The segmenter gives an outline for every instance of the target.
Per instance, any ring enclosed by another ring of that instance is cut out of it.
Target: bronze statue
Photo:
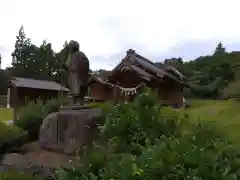
[[[63,66],[68,72],[68,78],[69,92],[70,94],[73,98],[73,103],[76,104],[80,105],[84,105],[84,97],[86,93],[88,88],[89,70],[89,61],[87,57],[84,53],[79,50],[79,43],[76,41],[73,41],[73,40],[69,42],[69,47],[70,51],[67,59],[64,65]]]

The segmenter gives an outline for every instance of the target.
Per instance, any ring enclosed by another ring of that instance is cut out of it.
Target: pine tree
[[[222,42],[218,43],[216,48],[214,52],[214,55],[224,55],[226,52],[226,50],[222,43],[220,43]]]
[[[35,54],[36,54],[38,47],[32,44],[30,39],[26,37],[23,26],[21,26],[17,36],[16,39],[14,52],[12,54],[12,59],[13,75],[15,76],[28,77],[32,77],[34,74],[35,69],[37,69],[37,67],[34,63]]]

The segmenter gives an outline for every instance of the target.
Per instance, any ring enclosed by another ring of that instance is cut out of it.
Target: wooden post
[[[64,107],[63,106],[63,80],[64,82],[63,75],[63,71],[61,68],[60,73],[61,73],[60,76],[61,85],[60,96],[60,108]]]
[[[15,124],[18,118],[19,106],[18,91],[17,87],[14,87],[13,90],[13,94],[14,92],[13,96],[14,98],[13,99],[14,117],[13,121],[14,123]]]
[[[114,103],[117,104],[117,92],[115,86],[113,90],[114,92]]]
[[[11,93],[10,95],[11,90],[12,89],[8,88],[7,97],[7,108],[10,108],[10,99]]]

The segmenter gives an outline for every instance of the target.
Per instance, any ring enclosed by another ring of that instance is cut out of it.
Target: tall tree
[[[24,45],[26,38],[24,30],[24,28],[22,25],[19,30],[18,34],[16,38],[14,53],[13,51],[12,55],[12,65],[14,69],[14,75],[16,75],[20,74],[24,67],[22,67],[23,63],[22,65],[23,53]]]
[[[226,49],[225,48],[221,42],[220,41],[217,45],[217,46],[214,52],[214,55],[222,55],[226,53]]]
[[[67,86],[67,73],[63,68],[63,62],[64,64],[66,60],[69,53],[69,48],[68,43],[66,40],[63,46],[63,49],[59,52],[56,54],[57,64],[56,62],[58,69],[57,67],[56,77],[55,75],[55,80],[64,85]]]
[[[14,52],[12,54],[12,60],[13,72],[12,72],[14,76],[31,77],[32,75],[33,61],[35,59],[33,59],[37,50],[37,48],[36,46],[32,44],[30,39],[26,37],[23,26],[21,26],[17,36],[16,39]]]
[[[12,73],[13,76],[28,77],[34,77],[36,73],[35,72],[37,68],[36,64],[35,66],[35,61],[36,53],[38,49],[38,47],[33,44],[32,44],[30,39],[26,37],[23,26],[21,26],[19,30],[18,34],[16,38],[15,47],[14,51],[12,54],[12,65],[13,69]]]
[[[51,43],[47,43],[47,42],[45,39],[42,44],[38,49],[34,59],[35,62],[35,66],[38,67],[36,73],[38,77],[36,78],[50,80],[54,79],[54,74],[55,76],[58,66],[57,68],[57,64],[56,53],[53,51]]]

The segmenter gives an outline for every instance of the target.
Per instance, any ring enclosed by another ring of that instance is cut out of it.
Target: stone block
[[[42,124],[40,128],[39,140],[41,147],[48,149],[59,151],[69,154],[74,154],[78,148],[82,147],[93,140],[98,133],[98,125],[103,123],[104,117],[103,112],[99,109],[94,109],[86,108],[78,110],[66,109],[62,109],[58,112],[50,114],[44,119]]]

